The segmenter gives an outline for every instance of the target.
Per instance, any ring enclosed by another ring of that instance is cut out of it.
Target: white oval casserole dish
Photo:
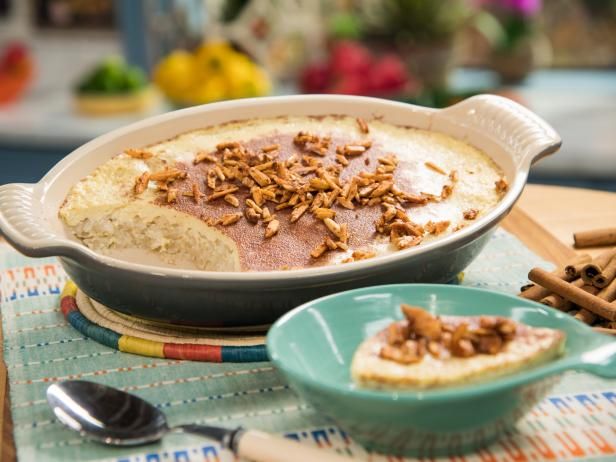
[[[539,159],[559,149],[561,138],[547,123],[525,108],[507,99],[491,95],[475,96],[448,108],[437,110],[374,98],[334,95],[302,95],[229,101],[181,110],[146,119],[97,138],[74,151],[60,162],[36,184],[9,184],[0,187],[0,231],[17,250],[31,257],[58,256],[67,273],[87,295],[112,308],[128,314],[169,322],[209,326],[250,326],[270,323],[285,312],[307,300],[343,290],[376,284],[410,282],[446,282],[467,266],[487,242],[490,232],[509,211],[523,190],[531,165]],[[179,269],[133,262],[102,255],[91,250],[68,234],[58,217],[58,210],[72,185],[127,147],[145,146],[187,131],[236,120],[282,116],[324,115],[342,114],[369,119],[380,116],[384,122],[441,132],[467,142],[488,154],[503,170],[510,186],[508,192],[494,209],[460,231],[420,246],[358,262],[286,271],[248,272],[215,272]]]

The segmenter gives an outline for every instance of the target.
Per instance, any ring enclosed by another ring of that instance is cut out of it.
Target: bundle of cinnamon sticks
[[[546,271],[540,268],[533,268],[529,273],[528,277],[534,283],[523,287],[520,296],[532,300],[537,301],[570,314],[576,318],[602,332],[616,335],[616,248],[611,248],[593,259],[587,254],[577,256],[567,265],[552,272]]]

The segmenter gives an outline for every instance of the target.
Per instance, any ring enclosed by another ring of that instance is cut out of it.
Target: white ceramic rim
[[[33,186],[34,194],[45,206],[45,194],[54,183],[58,181],[79,161],[88,156],[93,150],[136,131],[163,125],[175,119],[198,114],[205,114],[234,109],[238,115],[228,120],[241,120],[242,110],[277,105],[299,107],[303,104],[318,105],[320,110],[312,113],[316,115],[341,113],[336,107],[348,105],[366,106],[374,114],[380,114],[387,123],[387,111],[408,111],[409,117],[421,115],[428,123],[420,127],[446,133],[483,149],[491,157],[495,157],[480,144],[504,152],[514,166],[507,175],[510,187],[506,194],[495,208],[475,222],[452,234],[419,246],[365,260],[338,265],[330,265],[291,270],[280,270],[257,272],[221,272],[172,268],[135,263],[99,254],[76,240],[60,239],[47,246],[21,239],[21,247],[40,250],[49,249],[49,254],[67,257],[82,263],[97,263],[104,266],[142,274],[208,281],[260,281],[313,279],[341,273],[367,272],[380,265],[391,264],[459,243],[463,244],[487,231],[508,212],[522,192],[531,163],[557,150],[560,145],[560,137],[550,126],[527,109],[507,99],[492,95],[479,95],[445,109],[439,110],[376,98],[340,95],[297,95],[291,96],[259,98],[221,102],[176,111],[153,117],[110,132],[87,143],[74,151],[57,164],[35,185],[20,185]],[[10,223],[0,214],[0,226],[10,230]],[[292,109],[285,115],[294,115]],[[10,233],[4,232],[11,242]],[[355,117],[363,114],[347,114]]]

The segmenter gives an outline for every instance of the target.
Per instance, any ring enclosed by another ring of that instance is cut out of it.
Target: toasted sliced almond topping
[[[345,208],[350,210],[354,210],[355,208],[354,204],[351,201],[351,200],[343,198],[344,197],[338,197],[336,200],[337,203],[341,206]]]
[[[503,193],[507,191],[509,187],[508,182],[503,178],[501,178],[495,182],[495,188],[498,193]]]
[[[324,199],[323,206],[326,208],[331,208],[336,199],[339,195],[340,191],[339,189],[331,191],[328,195],[325,196],[325,201]]]
[[[256,205],[260,206],[264,204],[265,200],[262,189],[256,186],[254,186],[251,190],[251,195],[253,200]]]
[[[265,230],[265,234],[264,234],[266,239],[269,238],[273,237],[274,235],[278,233],[279,227],[280,224],[278,220],[273,220],[268,223],[268,224]]]
[[[374,198],[383,196],[385,194],[390,191],[393,185],[393,182],[389,181],[383,181],[383,182],[379,184],[377,188],[373,190],[370,194],[371,195],[369,196]]]
[[[341,230],[340,225],[330,218],[324,218],[323,220],[327,228],[337,237],[340,235]]]
[[[239,189],[237,186],[232,186],[216,191],[208,196],[207,197],[207,201],[211,201],[235,192]]]
[[[201,201],[201,198],[205,196],[205,194],[201,192],[201,191],[197,183],[193,183],[192,186],[192,191],[194,200],[198,205]]]
[[[193,161],[195,165],[200,163],[203,162],[208,162],[213,163],[217,162],[217,159],[209,153],[202,151],[197,154]]]
[[[151,176],[149,172],[145,172],[140,176],[138,177],[134,186],[134,192],[137,196],[138,195],[144,192],[147,187],[149,182],[151,178]]]
[[[426,204],[429,199],[426,195],[422,194],[418,195],[405,192],[400,192],[397,196],[399,200],[403,203],[420,204]]]
[[[246,200],[246,205],[251,208],[255,210],[258,214],[262,213],[262,208],[253,200],[249,198],[247,199]]]
[[[317,190],[326,190],[331,189],[331,187],[329,183],[325,180],[321,178],[311,178],[309,182],[310,187],[311,187]]]
[[[267,175],[253,167],[249,169],[249,173],[252,178],[262,187],[269,185],[272,181],[271,180]]]
[[[331,250],[335,250],[337,248],[337,244],[328,236],[326,236],[324,240],[325,245]]]
[[[216,174],[213,170],[209,170],[207,174],[206,184],[210,189],[215,190],[217,186],[217,178]]]
[[[387,223],[393,220],[397,213],[397,212],[396,208],[392,205],[388,204],[384,206],[385,210],[382,215],[382,217],[385,223]]]
[[[376,256],[376,252],[372,250],[355,250],[352,254],[352,258],[356,261],[358,261],[372,258]]]
[[[377,159],[379,163],[386,165],[394,166],[394,167],[398,165],[398,160],[396,156],[392,154],[389,154],[383,157],[380,157]]]
[[[150,176],[150,180],[155,181],[171,181],[180,178],[184,178],[188,175],[184,172],[176,168],[169,168],[164,170],[153,173]]]
[[[394,241],[394,245],[400,250],[419,245],[423,239],[419,236],[404,236],[399,238]]]
[[[362,133],[367,134],[369,133],[369,129],[368,125],[365,121],[365,120],[359,117],[356,118],[356,119],[359,129]]]
[[[220,220],[220,224],[224,226],[228,226],[237,222],[241,219],[241,215],[240,213],[236,213],[234,214],[226,214],[222,216]]]
[[[323,242],[313,249],[310,254],[311,257],[316,259],[323,255],[328,249],[328,246]]]
[[[337,154],[335,158],[336,158],[336,162],[344,166],[348,166],[349,164],[349,160],[345,157],[343,155]]]
[[[298,193],[294,193],[289,200],[288,203],[291,206],[295,206],[299,202],[300,196]]]
[[[379,186],[376,182],[367,186],[365,186],[359,189],[358,193],[360,197],[369,197],[372,193],[372,192],[376,190]]]
[[[274,144],[266,146],[262,148],[261,147],[261,151],[265,153],[269,153],[273,151],[276,151],[280,149],[280,145],[278,144]]]
[[[327,153],[327,148],[326,148],[323,146],[315,146],[310,148],[310,152],[319,156],[324,157]]]
[[[294,223],[299,220],[299,219],[305,212],[308,208],[309,205],[306,203],[298,205],[294,208],[291,214],[290,219],[290,223]]]
[[[140,159],[148,159],[152,157],[153,155],[152,153],[144,149],[140,149],[130,148],[124,151],[127,155],[133,158]]]
[[[270,200],[275,200],[276,196],[276,192],[272,190],[268,189],[261,189],[260,191],[264,197]]]
[[[449,184],[446,184],[442,186],[441,199],[445,199],[449,197],[450,197],[453,192],[453,186]]]
[[[167,203],[171,203],[176,201],[177,199],[177,195],[178,189],[176,188],[169,188],[167,192],[167,198],[166,196]]]
[[[443,221],[435,222],[429,221],[424,226],[425,230],[431,234],[436,235],[438,235],[445,231],[450,225],[450,221]]]
[[[220,181],[225,181],[225,176],[220,166],[216,165],[217,166],[214,166],[213,170],[217,177]]]
[[[382,174],[387,173],[391,173],[395,171],[396,167],[395,165],[382,164],[376,169],[377,173]]]
[[[426,162],[425,161],[425,166],[434,171],[438,173],[443,175],[447,175],[447,173],[441,168],[432,162],[430,161]]]
[[[256,169],[260,171],[264,171],[269,169],[273,167],[274,165],[274,161],[270,161],[263,163],[254,167]]]
[[[366,150],[366,147],[362,145],[346,145],[345,144],[343,153],[347,156],[355,156],[363,154]]]
[[[334,210],[327,208],[321,208],[321,207],[314,210],[314,214],[316,218],[323,220],[327,218],[332,219],[335,217],[336,213]]]
[[[235,141],[229,141],[225,142],[217,143],[216,148],[218,151],[222,151],[226,149],[233,150],[231,149],[236,149],[240,147],[240,143]]]
[[[259,214],[255,209],[248,207],[247,206],[244,210],[244,214],[247,220],[251,223],[256,224],[259,220]]]
[[[347,243],[340,241],[336,241],[337,248],[343,251],[347,251],[349,248]]]
[[[235,195],[231,194],[227,194],[224,196],[224,200],[228,203],[234,207],[239,207],[239,201],[237,197]]]
[[[463,215],[466,220],[472,220],[476,219],[479,213],[479,210],[472,208],[463,212]]]

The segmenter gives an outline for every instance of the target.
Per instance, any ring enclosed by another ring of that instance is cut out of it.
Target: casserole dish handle
[[[68,256],[74,248],[75,244],[54,234],[49,228],[42,205],[35,192],[36,184],[28,184],[16,183],[0,186],[0,235],[4,236],[9,243],[23,254],[33,257],[41,257],[63,255]]]
[[[562,143],[560,136],[551,126],[536,114],[519,104],[507,98],[494,95],[476,95],[436,113],[431,127],[462,138],[488,138],[492,143],[500,146],[513,155],[516,166],[527,168],[544,157],[557,151]]]
[[[581,355],[581,360],[577,368],[578,369],[591,373],[598,376],[610,379],[616,379],[616,341],[613,341],[611,338],[600,346]]]

